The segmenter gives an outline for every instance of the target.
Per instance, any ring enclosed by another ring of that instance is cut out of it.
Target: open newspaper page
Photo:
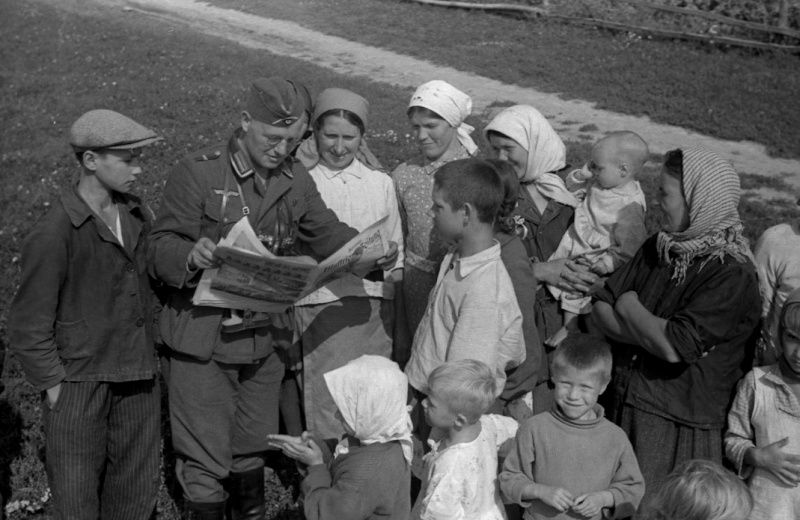
[[[362,276],[374,268],[375,262],[385,254],[383,227],[386,221],[384,217],[355,237],[319,265],[310,257],[276,257],[262,245],[246,218],[241,219],[218,244],[214,254],[221,262],[221,268],[205,270],[193,299],[193,304],[267,312],[281,312],[305,296],[334,279],[349,273]]]

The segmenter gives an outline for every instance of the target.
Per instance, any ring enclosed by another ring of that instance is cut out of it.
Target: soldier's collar
[[[231,137],[228,143],[228,151],[232,168],[239,179],[245,179],[255,174],[255,169],[248,154],[239,144],[239,140],[243,137],[244,133],[241,128],[237,128]],[[289,163],[290,161],[288,157],[279,165],[278,169],[285,175],[291,179],[293,176]]]

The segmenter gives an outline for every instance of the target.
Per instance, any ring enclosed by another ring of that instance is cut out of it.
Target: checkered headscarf
[[[658,234],[657,245],[661,259],[674,267],[672,279],[676,279],[679,286],[684,281],[687,268],[699,257],[703,258],[701,268],[712,259],[723,261],[728,254],[740,263],[752,258],[748,241],[743,235],[743,228],[738,212],[740,193],[740,183],[738,175],[731,165],[714,152],[694,149],[683,150],[683,174],[682,187],[689,208],[690,218],[690,227],[682,232],[668,233],[663,231]]]

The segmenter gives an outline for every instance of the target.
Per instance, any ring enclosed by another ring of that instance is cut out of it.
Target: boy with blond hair
[[[631,445],[623,431],[603,417],[603,408],[596,402],[611,379],[612,357],[609,346],[600,339],[583,334],[572,334],[554,352],[551,370],[556,406],[550,411],[536,415],[521,425],[499,478],[501,490],[508,500],[525,508],[524,518],[528,520],[564,520],[579,517],[597,520],[604,518],[622,518],[630,516],[635,512],[644,494],[644,481]]]
[[[484,363],[476,360],[465,359],[445,363],[434,369],[428,380],[429,394],[422,403],[426,421],[434,430],[432,436],[438,440],[428,440],[432,450],[424,458],[425,469],[421,492],[412,512],[412,519],[468,518],[478,520],[503,520],[505,516],[497,482],[498,450],[509,444],[517,430],[517,422],[510,418],[496,415],[483,415],[493,403],[497,392],[493,370]]]
[[[420,399],[428,393],[428,377],[435,368],[444,362],[460,359],[475,359],[485,362],[494,373],[497,396],[503,390],[506,369],[520,364],[525,359],[525,347],[522,335],[522,317],[511,281],[500,257],[500,244],[494,238],[494,222],[503,197],[501,181],[494,168],[487,162],[477,159],[463,159],[447,163],[434,173],[433,204],[431,210],[435,227],[444,239],[455,245],[444,258],[424,316],[415,335],[410,359],[405,370],[411,386],[417,391]]]
[[[649,157],[649,150],[645,141],[635,133],[628,131],[612,132],[597,142],[592,149],[590,162],[581,169],[572,171],[566,178],[567,187],[582,203],[576,208],[574,221],[550,259],[570,258],[577,261],[599,276],[607,276],[631,259],[647,237],[645,222],[646,203],[644,194],[637,179]],[[577,330],[577,315],[591,312],[591,297],[565,292],[554,286],[547,286],[554,297],[559,299],[564,313],[564,325],[545,342],[554,348],[572,331]]]

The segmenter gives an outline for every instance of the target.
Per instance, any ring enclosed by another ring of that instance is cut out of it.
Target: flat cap
[[[154,132],[120,113],[104,109],[96,109],[85,113],[74,122],[69,131],[69,142],[76,151],[96,149],[132,149],[142,147],[161,140]]]
[[[312,107],[311,97],[306,87],[300,83],[294,82],[278,77],[256,79],[252,84],[249,93],[246,109],[252,118],[264,123],[275,126],[289,126],[301,118],[304,113],[308,113],[310,118]]]

